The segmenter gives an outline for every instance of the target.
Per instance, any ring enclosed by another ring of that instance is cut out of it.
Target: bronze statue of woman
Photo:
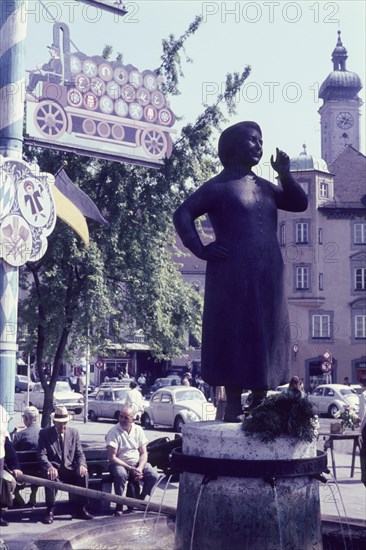
[[[241,122],[224,130],[219,139],[218,154],[224,168],[219,174],[205,183],[186,199],[174,214],[174,224],[183,243],[194,255],[207,261],[202,338],[202,378],[212,386],[226,386],[227,404],[224,420],[228,422],[236,421],[241,412],[241,393],[243,388],[251,389],[256,403],[268,390],[287,381],[290,346],[289,324],[286,297],[284,289],[284,265],[277,237],[277,209],[299,212],[307,210],[307,195],[291,174],[289,157],[277,148],[275,161],[271,156],[271,165],[278,174],[281,185],[275,185],[253,173],[252,167],[258,164],[262,156],[262,135],[260,127],[254,122]],[[195,227],[195,219],[207,213],[215,235],[215,241],[205,246],[202,242]]]

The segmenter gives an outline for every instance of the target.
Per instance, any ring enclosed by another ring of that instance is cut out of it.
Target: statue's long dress
[[[278,187],[252,173],[244,177],[230,170],[225,170],[206,183],[188,198],[177,211],[176,226],[183,242],[189,247],[189,241],[197,235],[193,220],[207,212],[217,240],[229,250],[229,257],[223,261],[207,261],[202,343],[202,378],[211,385],[238,386],[251,389],[269,389],[288,381],[290,342],[289,322],[284,284],[284,266],[280,248],[277,239],[277,208],[297,211],[295,190],[287,195]]]

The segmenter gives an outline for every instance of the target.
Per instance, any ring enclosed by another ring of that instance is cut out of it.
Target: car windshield
[[[341,395],[354,395],[358,393],[355,390],[351,389],[341,389],[340,391]]]
[[[115,400],[125,399],[124,398],[126,397],[127,391],[128,390],[118,390],[114,392],[114,396]]]
[[[184,390],[186,391],[182,391],[176,392],[175,397],[175,401],[177,402],[186,401],[190,400],[205,401],[205,399],[204,395],[197,391],[189,390]]]
[[[56,383],[55,391],[60,392],[65,392],[72,391],[68,382],[60,381]]]

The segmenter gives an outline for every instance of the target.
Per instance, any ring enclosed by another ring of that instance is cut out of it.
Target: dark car
[[[20,393],[22,391],[27,391],[28,383],[28,377],[24,375],[16,375],[15,378],[15,391],[16,393]],[[33,386],[33,382],[29,380],[29,388],[31,389]]]
[[[173,375],[162,378],[158,378],[156,379],[154,384],[150,387],[150,395],[162,387],[174,385],[181,385],[181,378],[178,376],[171,376]]]

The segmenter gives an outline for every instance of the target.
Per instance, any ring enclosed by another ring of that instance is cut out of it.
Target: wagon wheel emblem
[[[167,147],[167,142],[166,138],[162,132],[158,130],[144,130],[141,137],[141,143],[143,148],[149,155],[160,158],[166,153]]]
[[[67,118],[65,112],[57,103],[46,101],[42,101],[37,107],[34,115],[35,119],[35,123],[42,135],[48,138],[59,138],[64,134],[67,128]]]

